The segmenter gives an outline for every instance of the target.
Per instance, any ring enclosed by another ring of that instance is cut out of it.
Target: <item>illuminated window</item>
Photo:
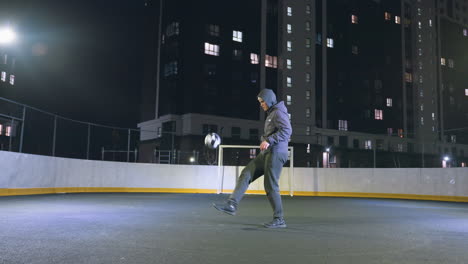
[[[205,54],[209,55],[218,56],[219,56],[219,45],[217,45],[205,42]]]
[[[334,47],[334,40],[331,38],[327,38],[327,47],[332,48]]]
[[[306,65],[310,65],[311,63],[311,56],[307,55],[305,58],[305,63]]]
[[[318,45],[322,45],[322,35],[319,33],[317,33],[316,36],[316,44]]]
[[[348,130],[348,121],[346,120],[339,120],[339,122],[338,126],[339,130],[346,131]]]
[[[164,76],[166,76],[177,75],[178,71],[178,68],[177,61],[172,61],[165,65],[164,66]]]
[[[383,110],[375,109],[374,114],[375,112],[375,119],[378,120],[383,120]]]
[[[306,72],[308,73],[305,74],[305,78],[306,82],[311,82],[311,73]]]
[[[2,71],[1,74],[1,81],[5,82],[6,80],[6,72]]]
[[[287,59],[286,62],[287,69],[292,69],[292,60],[291,59]]]
[[[358,17],[355,15],[351,15],[351,23],[354,24],[358,24]]]
[[[0,135],[4,134],[3,133],[3,126],[4,125],[0,124]]]
[[[421,21],[418,21],[418,28],[421,29],[422,29],[422,25]]]
[[[287,16],[292,16],[292,8],[291,7],[287,7]]]
[[[451,143],[456,143],[456,135],[450,135],[450,139]]]
[[[287,24],[287,33],[290,33],[288,34],[292,33],[292,25],[291,24]]]
[[[391,17],[392,19],[391,13],[387,12],[384,13],[385,20],[391,20]]]
[[[399,143],[397,145],[397,152],[403,152],[403,144]]]
[[[310,21],[306,21],[305,24],[305,29],[306,31],[310,31],[311,29],[311,22]]]
[[[254,149],[250,149],[250,159],[252,159],[256,158],[256,151],[258,150]]]
[[[393,106],[393,102],[392,98],[386,98],[386,103],[387,107],[392,107]]]
[[[286,103],[287,105],[291,105],[292,103],[292,97],[289,95],[287,95],[286,98]]]
[[[310,153],[311,152],[311,148],[310,144],[307,144],[306,153]],[[307,127],[310,129],[310,126]]]
[[[292,87],[292,78],[290,77],[286,77],[287,85],[287,87]]]
[[[398,135],[401,139],[402,138],[404,137],[403,133],[403,129],[398,129]]]
[[[306,5],[306,14],[311,14],[311,5]]]
[[[177,22],[173,22],[167,26],[166,31],[166,36],[169,37],[174,35],[178,35],[179,33],[179,23]]]
[[[275,56],[266,55],[265,58],[265,66],[268,67],[273,68],[277,68],[277,57]]]
[[[311,98],[311,91],[309,90],[307,90],[305,91],[306,95],[306,100],[310,100]]]
[[[6,126],[5,136],[11,136],[11,126]]]
[[[393,132],[393,128],[387,128],[387,134],[390,136],[392,136]]]
[[[311,48],[311,39],[310,38],[306,38],[305,40],[305,44],[306,48]]]
[[[233,41],[240,42],[242,42],[242,32],[240,31],[235,31],[234,29],[233,34]]]
[[[424,118],[422,117],[420,117],[420,124],[423,125],[424,125]]]
[[[401,24],[401,18],[399,16],[395,16],[395,23],[397,24]]]
[[[311,133],[311,128],[310,126],[306,126],[306,134],[308,137]],[[307,149],[307,153],[310,153],[310,144],[308,144]]]
[[[258,54],[252,53],[250,55],[251,64],[259,64],[259,61]]]
[[[372,140],[365,140],[364,145],[366,150],[367,149],[372,149]]]
[[[311,116],[311,108],[306,108],[306,118],[310,118]]]
[[[448,67],[450,68],[454,68],[454,60],[452,59],[448,59]]]
[[[465,96],[468,96],[468,89],[465,89]]]
[[[463,36],[468,36],[468,30],[467,29],[463,29]]]
[[[13,85],[14,85],[15,80],[15,76],[14,75],[10,75],[10,84]]]
[[[209,24],[207,28],[208,34],[214,36],[219,36],[220,28],[218,25],[210,24]]]
[[[435,120],[435,113],[432,113],[432,120]]]
[[[441,65],[444,66],[446,65],[446,59],[445,58],[441,58]]]
[[[292,41],[287,41],[287,51],[292,51]]]
[[[409,83],[413,82],[412,81],[412,74],[407,72],[405,72],[405,81]]]
[[[429,22],[429,27],[432,27],[432,19],[430,19]]]

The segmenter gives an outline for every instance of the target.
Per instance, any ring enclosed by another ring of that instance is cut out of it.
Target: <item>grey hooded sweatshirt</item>
[[[260,139],[263,141],[267,141],[270,145],[267,151],[278,152],[288,152],[288,142],[290,137],[292,133],[292,128],[290,122],[288,113],[283,101],[277,102],[276,96],[272,90],[268,89],[262,89],[258,95],[269,107],[268,111],[266,112],[267,116],[265,122],[264,128],[264,132]]]

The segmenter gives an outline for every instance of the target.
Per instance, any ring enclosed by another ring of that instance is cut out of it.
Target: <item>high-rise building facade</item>
[[[142,129],[142,149],[165,148],[162,138],[172,136],[172,147],[183,149],[195,148],[197,140],[209,131],[217,131],[229,143],[255,142],[262,128],[262,116],[254,96],[263,88],[272,88],[288,107],[293,128],[291,144],[296,147],[297,164],[301,166],[325,166],[322,156],[324,152],[332,155],[332,166],[435,166],[440,163],[439,156],[447,154],[458,157],[458,161],[464,160],[466,146],[460,144],[455,152],[446,139],[447,123],[451,129],[466,122],[466,96],[453,99],[445,94],[443,78],[454,74],[452,90],[462,89],[464,75],[445,68],[438,62],[450,55],[463,69],[463,54],[449,54],[456,51],[450,48],[448,30],[441,34],[441,27],[464,30],[461,26],[445,25],[437,1],[395,0],[281,0],[243,1],[227,4],[209,0],[183,4],[176,1],[148,2],[148,17],[152,18],[153,41],[148,44],[154,55],[149,57],[144,93]],[[412,163],[400,164],[394,161],[375,162],[376,151],[387,160],[396,154],[421,157]],[[463,143],[463,136],[458,134],[451,138]],[[454,33],[462,44],[466,36]],[[154,34],[158,26],[162,34]],[[459,114],[453,109],[463,109]]]

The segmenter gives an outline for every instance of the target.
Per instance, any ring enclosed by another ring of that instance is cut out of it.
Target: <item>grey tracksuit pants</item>
[[[288,152],[261,152],[258,156],[248,163],[248,164],[242,171],[237,181],[235,189],[229,199],[233,200],[237,204],[239,203],[248,188],[249,184],[257,179],[264,174],[264,187],[269,201],[272,207],[274,214],[273,216],[283,218],[283,213],[282,202],[279,187],[279,180],[282,169],[288,158]]]

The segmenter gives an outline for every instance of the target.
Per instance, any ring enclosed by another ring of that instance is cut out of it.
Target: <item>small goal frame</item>
[[[223,162],[223,150],[227,148],[244,148],[253,149],[255,148],[260,149],[259,145],[218,145],[218,169],[217,173],[218,183],[217,195],[223,192],[224,177]],[[292,197],[294,194],[294,190],[293,186],[294,182],[294,147],[288,146],[290,164],[289,165],[288,181],[289,185],[289,195]]]

